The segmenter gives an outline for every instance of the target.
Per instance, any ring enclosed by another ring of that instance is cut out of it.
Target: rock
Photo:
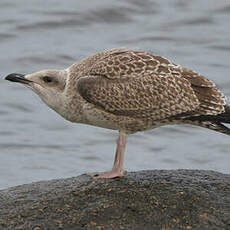
[[[211,171],[187,170],[156,170],[152,171],[144,171],[128,173],[124,178],[109,180],[104,179],[95,181],[90,177],[85,175],[67,179],[61,179],[34,183],[15,187],[0,191],[0,229],[9,230],[48,230],[63,229],[67,230],[90,229],[99,229],[148,230],[195,229],[204,230],[225,229],[230,229],[230,175],[223,174]]]

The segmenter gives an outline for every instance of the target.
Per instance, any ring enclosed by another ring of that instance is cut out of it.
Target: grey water
[[[26,0],[0,0],[0,188],[4,188],[35,181],[76,176],[83,173],[107,170],[111,168],[113,162],[117,132],[105,129],[70,123],[48,108],[33,92],[19,84],[14,84],[3,80],[6,75],[13,72],[30,73],[44,69],[63,69],[83,58],[103,50],[118,47],[123,47],[146,50],[166,57],[177,63],[194,70],[214,81],[227,97],[230,97],[230,1],[202,0],[187,1],[183,0],[127,0],[123,1],[101,0],[87,1],[73,0],[65,1],[51,0],[47,1],[43,0],[32,1]],[[125,166],[128,171],[151,169],[176,169],[181,168],[214,170],[225,173],[230,173],[230,137],[201,128],[189,126],[166,126],[154,130],[130,135],[125,158]]]

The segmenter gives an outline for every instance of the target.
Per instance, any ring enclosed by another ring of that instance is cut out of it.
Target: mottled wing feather
[[[110,79],[104,76],[89,76],[80,78],[78,84],[78,91],[83,98],[90,103],[107,112],[117,115],[128,116],[134,118],[156,120],[160,120],[189,111],[194,110],[198,107],[199,103],[189,83],[186,79],[182,79],[172,76],[164,76],[153,74],[146,74],[139,77],[138,75],[130,77],[124,77],[116,79]]]
[[[224,105],[226,104],[225,97],[221,91],[217,88],[213,82],[206,78],[193,71],[183,68],[182,71],[182,77],[187,79],[191,84],[191,86],[193,89],[200,103],[200,105],[196,112],[196,114],[214,115],[219,114],[224,112]]]
[[[195,72],[184,68],[171,62],[165,58],[142,51],[133,51],[122,49],[113,49],[96,55],[89,58],[87,62],[91,67],[82,75],[87,77],[81,77],[78,81],[78,88],[81,95],[84,99],[98,107],[110,113],[138,118],[157,120],[167,118],[182,113],[188,112],[186,116],[213,115],[224,112],[225,98],[223,94],[216,88],[213,82]]]
[[[208,88],[212,88],[215,87],[215,84],[210,80],[202,76],[201,76],[197,73],[188,69],[184,68],[182,68],[182,77],[186,78],[193,86]]]
[[[147,74],[147,73],[165,76],[173,76],[185,79],[190,83],[192,88],[200,103],[199,108],[192,114],[198,115],[202,114],[211,115],[215,115],[224,112],[225,97],[215,85],[212,81],[202,76],[195,72],[177,65],[163,57],[156,55],[151,54],[143,51],[131,51],[123,49],[114,49],[109,52],[107,56],[94,64],[89,74],[96,75],[103,75],[111,79],[121,78],[128,76],[132,77],[137,75],[141,76]]]

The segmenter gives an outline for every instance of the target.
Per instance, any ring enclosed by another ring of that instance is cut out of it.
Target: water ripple
[[[12,109],[18,111],[28,113],[32,113],[33,111],[32,109],[27,106],[22,105],[24,104],[21,104],[17,103],[19,104],[13,103],[2,103],[7,107],[9,107],[12,111]]]
[[[59,145],[44,145],[38,144],[40,145],[32,144],[26,144],[10,143],[0,143],[0,149],[3,150],[8,149],[6,150],[13,149],[31,149],[29,150],[34,149],[54,149],[63,150],[67,150],[68,147],[69,149],[69,146]]]
[[[121,23],[127,23],[132,21],[132,20],[128,15],[128,10],[121,8],[112,9],[114,8],[109,8],[107,9],[95,10],[91,10],[91,11],[83,14],[75,13],[77,14],[71,13],[70,15],[65,12],[63,15],[65,17],[61,17],[58,21],[55,14],[54,13],[55,17],[53,20],[49,19],[45,20],[45,21],[28,24],[26,24],[18,25],[16,29],[19,30],[27,31],[41,29],[51,29],[67,27],[88,26],[97,23],[104,23],[108,24]],[[42,14],[46,14],[48,12],[42,12]]]
[[[16,37],[16,35],[12,34],[0,33],[0,42],[4,42],[2,41],[7,40],[8,42],[8,40]]]
[[[215,45],[209,46],[209,48],[217,50],[224,51],[229,53],[230,49],[230,45],[226,45],[228,44],[224,45]]]

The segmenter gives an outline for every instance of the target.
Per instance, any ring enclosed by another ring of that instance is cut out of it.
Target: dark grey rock
[[[124,178],[120,179],[106,180],[106,179],[94,181],[91,177],[84,175],[78,177],[67,179],[61,179],[34,183],[15,187],[0,191],[0,229],[9,230],[48,230],[63,229],[67,230],[88,229],[111,229],[154,230],[189,229],[208,230],[221,229],[225,230],[230,229],[230,175],[223,174],[211,171],[187,170],[154,170],[128,173]]]

